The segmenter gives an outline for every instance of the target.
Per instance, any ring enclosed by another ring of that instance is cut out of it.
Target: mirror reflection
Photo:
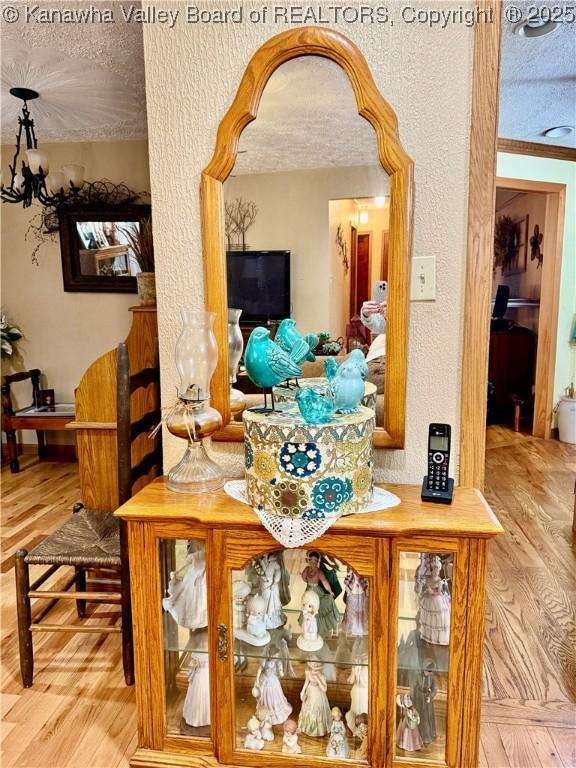
[[[80,274],[86,276],[104,276],[123,277],[134,276],[141,271],[133,249],[131,246],[132,238],[137,238],[140,230],[140,222],[118,221],[76,221],[76,230],[79,246],[79,256]]]
[[[383,404],[389,228],[389,179],[379,161],[375,134],[371,125],[358,114],[354,94],[346,73],[332,61],[315,56],[293,59],[277,69],[266,85],[256,119],[241,134],[236,165],[224,184],[225,228],[227,256],[228,307],[241,311],[238,323],[245,345],[254,326],[268,326],[272,340],[282,319],[293,318],[300,333],[319,336],[313,360],[304,361],[301,383],[324,377],[324,361],[331,355],[340,361],[355,347],[366,352],[369,370],[366,385],[367,404],[375,405],[377,426],[383,425]],[[238,369],[229,371],[232,388],[244,393],[248,408],[264,401],[261,394],[247,377],[241,357]]]

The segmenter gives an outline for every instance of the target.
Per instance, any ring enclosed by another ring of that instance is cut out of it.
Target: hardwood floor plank
[[[573,768],[573,766],[566,766],[559,755],[557,750],[548,730],[544,728],[531,727],[527,729],[531,739],[533,747],[538,757],[543,768]]]
[[[542,768],[542,765],[537,755],[531,740],[529,731],[524,726],[514,726],[498,725],[497,727],[509,762],[510,768]]]
[[[575,729],[576,725],[576,705],[564,700],[550,701],[533,701],[514,699],[498,699],[494,700],[484,699],[482,705],[482,723],[493,723],[512,724],[522,726],[534,726]]]
[[[549,728],[548,732],[556,749],[559,756],[564,764],[565,768],[576,768],[576,731],[571,731]]]
[[[481,732],[481,744],[485,754],[488,765],[492,768],[511,768],[497,724],[483,724]]]

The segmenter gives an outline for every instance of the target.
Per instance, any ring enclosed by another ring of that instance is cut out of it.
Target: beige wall
[[[304,331],[313,332],[326,329],[337,337],[344,333],[341,315],[349,316],[347,296],[345,312],[335,311],[334,307],[340,308],[344,300],[342,292],[345,281],[344,268],[335,248],[336,229],[330,225],[329,201],[338,199],[388,194],[388,178],[380,166],[318,169],[267,174],[245,175],[229,178],[224,185],[225,200],[233,200],[239,197],[257,204],[258,212],[255,223],[247,233],[247,241],[252,250],[291,250],[291,287],[292,315]],[[345,228],[348,245],[350,238],[350,225]]]
[[[64,292],[58,234],[38,251],[39,266],[33,264],[31,258],[34,242],[24,238],[30,221],[40,209],[36,204],[25,210],[21,205],[1,204],[2,309],[22,328],[26,338],[21,346],[23,355],[19,368],[40,368],[45,375],[44,385],[54,389],[59,402],[73,402],[74,390],[87,366],[97,357],[113,347],[126,336],[131,318],[127,308],[137,302],[135,294],[78,293]],[[90,180],[108,179],[116,183],[124,182],[136,192],[149,191],[148,151],[146,141],[46,144],[41,147],[48,151],[52,169],[58,169],[66,162],[83,164],[86,168],[86,178]],[[29,387],[20,384],[17,391],[21,405],[29,405]],[[14,148],[2,146],[2,167],[6,170]],[[50,439],[55,441],[63,436],[55,432]]]
[[[362,24],[333,25],[357,44],[367,59],[377,85],[398,115],[400,138],[415,164],[414,254],[436,257],[437,301],[411,305],[405,450],[376,452],[377,479],[419,483],[424,475],[428,424],[432,421],[449,422],[453,428],[453,456],[458,455],[464,270],[466,254],[469,134],[472,76],[473,28],[455,24],[440,31],[422,25],[397,23],[393,26]],[[155,207],[158,302],[164,403],[172,402],[177,380],[172,351],[179,331],[179,306],[203,304],[203,274],[198,189],[200,174],[212,156],[218,124],[231,103],[248,60],[263,41],[288,28],[282,24],[245,22],[241,24],[180,24],[171,30],[158,25],[145,25],[144,34],[152,191]],[[241,476],[243,445],[217,445],[215,449],[228,472]],[[168,468],[183,454],[182,442],[166,436],[165,464]],[[246,11],[262,4],[244,3]],[[178,7],[163,2],[161,7]]]

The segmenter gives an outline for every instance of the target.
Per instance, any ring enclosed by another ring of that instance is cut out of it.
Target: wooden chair
[[[63,430],[67,423],[71,422],[74,418],[73,406],[70,406],[70,412],[61,414],[57,413],[48,415],[36,412],[30,412],[31,406],[40,406],[40,386],[41,372],[38,368],[26,371],[2,376],[1,390],[2,400],[2,429],[6,434],[6,441],[11,473],[19,473],[18,449],[16,437],[16,431],[25,429],[36,430],[38,445],[38,455],[41,460],[46,455],[45,430]],[[11,393],[11,384],[31,379],[32,388],[32,403],[29,407],[14,411]]]
[[[81,504],[77,504],[71,517],[59,528],[31,551],[18,550],[15,559],[17,609],[21,675],[24,687],[31,687],[33,680],[33,633],[42,631],[74,632],[121,633],[124,674],[127,686],[134,683],[128,548],[124,525],[111,512],[88,509]],[[121,504],[131,497],[134,484],[143,478],[148,481],[162,472],[161,444],[159,435],[150,444],[150,449],[134,467],[132,461],[133,443],[161,420],[159,408],[152,408],[136,422],[131,419],[131,395],[141,388],[156,387],[156,394],[150,401],[158,404],[159,390],[159,367],[145,369],[130,376],[127,345],[119,344],[117,359],[117,437],[119,500]],[[80,618],[86,617],[86,602],[92,602],[121,605],[121,626],[110,626],[78,624],[49,624],[40,622],[61,598],[76,600],[77,613]],[[87,591],[87,571],[95,575],[94,584],[99,584],[112,571],[120,583],[117,591]],[[74,573],[59,590],[39,589],[58,569],[65,566],[74,568]],[[47,565],[51,567],[30,585],[30,565]],[[31,601],[38,598],[49,600],[48,604],[33,619]],[[76,591],[68,591],[74,584]]]

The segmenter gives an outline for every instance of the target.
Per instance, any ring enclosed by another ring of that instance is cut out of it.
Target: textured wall
[[[415,162],[414,255],[435,255],[437,267],[437,301],[411,305],[405,451],[377,451],[378,480],[420,482],[425,466],[427,427],[430,420],[452,423],[454,455],[457,459],[459,431],[461,342],[466,235],[470,98],[472,77],[473,28],[458,25],[439,30],[399,22],[392,26],[352,24],[333,25],[355,42],[366,57],[377,84],[398,115],[402,143]],[[201,170],[211,158],[218,124],[233,98],[244,69],[252,53],[269,37],[288,28],[282,24],[253,24],[246,21],[242,24],[177,25],[172,30],[156,25],[146,26],[144,33],[151,176],[155,223],[159,320],[164,399],[172,401],[176,379],[172,353],[179,330],[179,306],[203,303],[202,261],[198,190]],[[216,447],[229,472],[241,474],[241,444]],[[182,443],[167,436],[165,457],[167,468],[182,454]]]

